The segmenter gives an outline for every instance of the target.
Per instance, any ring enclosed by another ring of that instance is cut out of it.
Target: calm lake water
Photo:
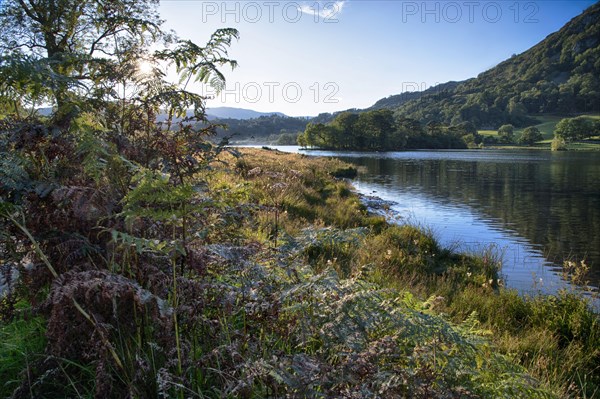
[[[503,258],[502,273],[508,286],[525,293],[543,292],[552,293],[566,285],[559,274],[564,259],[585,260],[591,267],[590,284],[597,288],[600,282],[600,154],[589,152],[570,152],[486,150],[420,151],[378,153],[300,151],[295,147],[279,147],[285,151],[300,152],[317,156],[335,156],[360,167],[361,173],[352,183],[360,193],[379,197],[392,202],[392,209],[401,216],[401,220],[429,228],[443,245],[476,253],[491,248]]]

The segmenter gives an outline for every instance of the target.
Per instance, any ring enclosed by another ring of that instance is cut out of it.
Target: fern
[[[234,38],[239,38],[239,34],[237,30],[229,28],[230,29],[219,29],[212,35],[206,46],[201,47],[190,41],[180,41],[178,47],[173,50],[163,51],[158,53],[158,58],[174,63],[180,76],[181,82],[186,82],[193,78],[195,81],[209,84],[219,93],[225,86],[225,76],[217,69],[227,64],[233,68],[237,67],[237,62],[227,59],[227,50]]]
[[[26,161],[13,153],[0,152],[0,198],[13,198],[18,201],[23,196],[24,192],[31,187],[31,181],[26,169]]]
[[[188,211],[185,207],[191,200],[195,193],[193,186],[187,184],[174,186],[169,182],[169,176],[152,171],[146,170],[141,170],[133,179],[134,188],[129,191],[123,200],[124,206],[122,214],[125,218],[126,222],[130,223],[137,218],[148,218],[156,221],[167,222],[174,225],[179,224]]]
[[[82,159],[83,172],[98,182],[101,178],[106,167],[109,159],[112,155],[107,143],[98,135],[102,130],[101,125],[94,123],[92,117],[86,114],[76,119],[74,129],[77,133],[78,139],[76,151],[76,155]]]
[[[121,244],[135,249],[135,250],[139,255],[148,251],[155,252],[167,255],[172,255],[173,251],[181,254],[185,254],[183,247],[178,240],[169,241],[154,239],[146,239],[115,230],[111,230],[112,241],[117,244]]]
[[[527,377],[524,370],[491,351],[476,329],[468,329],[464,326],[453,326],[439,317],[422,313],[425,303],[417,304],[414,298],[389,290],[382,290],[368,281],[368,271],[348,280],[340,280],[332,269],[328,269],[282,291],[281,301],[284,305],[283,312],[291,319],[293,314],[302,315],[298,320],[298,349],[307,351],[336,364],[350,375],[336,377],[339,387],[354,383],[351,370],[359,370],[364,358],[364,371],[371,375],[369,384],[361,388],[372,395],[376,392],[402,392],[415,391],[419,385],[419,378],[424,378],[444,389],[459,386],[486,397],[550,397],[548,393],[539,389],[534,381]],[[517,387],[510,392],[505,392],[504,387]],[[425,372],[428,377],[416,377]]]
[[[52,186],[51,197],[53,201],[71,212],[73,216],[79,220],[86,221],[96,221],[101,218],[109,216],[112,205],[109,199],[106,198],[106,194],[96,188],[83,186],[64,186],[60,187]]]

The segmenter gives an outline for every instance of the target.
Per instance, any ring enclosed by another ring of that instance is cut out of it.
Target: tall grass
[[[13,320],[9,323],[0,323],[0,397],[9,397],[15,389],[19,387],[23,379],[30,379],[35,373],[34,369],[35,365],[42,355],[46,344],[44,335],[45,331],[45,324],[43,319],[39,317],[20,317]]]
[[[416,227],[388,225],[383,217],[369,214],[344,180],[334,177],[347,172],[348,166],[338,161],[248,149],[240,161],[223,156],[224,165],[207,174],[201,211],[190,215],[189,242],[185,249],[187,268],[180,269],[181,251],[174,240],[155,238],[157,229],[171,229],[164,223],[149,224],[146,233],[134,224],[130,232],[116,231],[108,234],[113,255],[93,270],[67,270],[58,264],[59,277],[44,288],[47,299],[41,307],[32,300],[26,307],[40,312],[39,318],[25,319],[26,310],[17,310],[14,321],[1,323],[0,369],[4,381],[3,396],[61,396],[56,384],[64,386],[64,397],[197,397],[201,398],[318,397],[554,397],[567,395],[589,397],[597,396],[598,319],[579,298],[568,294],[555,298],[523,298],[499,287],[497,263],[492,255],[468,256],[442,248],[430,233]],[[31,299],[24,279],[21,301]]]

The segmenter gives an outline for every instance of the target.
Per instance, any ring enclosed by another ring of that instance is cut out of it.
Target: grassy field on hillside
[[[542,134],[544,138],[550,140],[553,138],[555,126],[561,119],[565,118],[564,116],[550,115],[538,115],[536,116],[532,116],[540,122],[534,126],[538,128]],[[479,130],[479,134],[486,136],[497,136],[497,130]],[[596,120],[600,119],[600,115],[596,114],[584,114],[583,116]],[[516,137],[520,136],[524,129],[525,128],[516,128],[514,131]]]
[[[535,125],[541,132],[544,139],[534,145],[530,146],[504,145],[493,145],[492,148],[513,149],[540,149],[547,150],[551,149],[551,143],[554,136],[554,131],[557,123],[565,117],[554,115],[538,115],[534,117],[540,122]],[[581,151],[600,151],[600,137],[592,137],[590,141],[584,140],[567,144],[566,150]],[[498,137],[498,130],[479,130],[478,133],[484,136]],[[600,120],[600,114],[585,114],[584,116],[593,120]],[[525,128],[515,128],[514,135],[516,139],[521,135]]]

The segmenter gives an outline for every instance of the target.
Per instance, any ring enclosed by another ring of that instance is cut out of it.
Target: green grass
[[[534,126],[538,128],[545,139],[531,146],[511,145],[494,145],[489,148],[514,149],[531,149],[550,150],[556,124],[566,116],[550,115],[534,115],[533,117],[540,122]],[[567,150],[578,151],[600,151],[600,143],[580,141],[581,142],[567,143]],[[479,134],[486,136],[498,137],[497,130],[480,130]],[[516,128],[514,132],[515,139],[521,135],[525,128]],[[596,114],[584,114],[585,117],[596,120],[600,119],[600,115]],[[598,139],[598,137],[592,139]]]
[[[555,125],[562,119],[566,116],[550,115],[533,115],[533,117],[540,122],[534,126],[538,128],[542,134],[545,140],[552,140],[554,133]],[[486,136],[497,136],[497,130],[479,130],[479,134]],[[586,114],[582,115],[591,119],[600,119],[600,115],[596,114]],[[516,137],[519,137],[525,128],[515,128],[514,133]]]
[[[550,140],[553,138],[555,126],[564,117],[553,115],[542,115],[534,117],[541,122],[533,126],[538,128],[542,134],[544,138]],[[523,132],[524,128],[519,129],[515,129],[515,135],[518,137]]]
[[[592,143],[583,141],[584,142],[575,142],[569,143],[567,144],[567,148],[568,150],[579,151],[600,151],[600,142],[596,142]]]
[[[53,299],[63,301],[37,319],[19,319],[0,325],[0,375],[7,384],[0,392],[7,396],[26,378],[32,380],[32,396],[57,396],[58,382],[65,384],[70,397],[92,397],[96,391],[112,397],[131,392],[134,397],[366,397],[501,397],[512,398],[559,397],[578,394],[592,399],[599,385],[596,366],[600,348],[598,319],[577,296],[525,298],[501,287],[498,259],[490,251],[474,256],[456,253],[441,247],[431,233],[415,226],[388,224],[383,217],[369,214],[347,181],[334,177],[350,173],[349,166],[338,160],[254,149],[242,149],[243,159],[221,156],[226,165],[213,168],[206,180],[207,206],[203,211],[201,229],[189,249],[195,265],[190,271],[172,267],[165,256],[149,247],[139,254],[124,242],[116,247],[119,270],[138,272],[118,277],[107,271],[93,271],[103,278],[70,282],[82,310],[77,310],[68,290]],[[147,298],[160,297],[171,310],[164,315]],[[142,294],[127,288],[131,281],[149,291]],[[54,368],[36,370],[30,364],[45,365],[49,359]]]
[[[27,377],[28,372],[34,367],[34,364],[42,358],[46,343],[44,335],[45,331],[45,322],[43,318],[39,317],[25,319],[23,318],[18,318],[8,323],[0,321],[0,397],[10,397],[13,391],[20,386],[22,379]]]
[[[600,322],[597,314],[590,311],[586,304],[577,294],[564,291],[555,297],[523,297],[511,290],[501,290],[493,296],[476,289],[468,289],[460,292],[446,310],[460,321],[475,311],[483,327],[493,332],[494,341],[500,350],[513,358],[565,396],[572,396],[577,390],[582,397],[597,398],[600,394],[599,364],[600,354]]]
[[[600,355],[600,328],[597,318],[576,295],[567,294],[557,297],[522,298],[514,291],[504,289],[498,277],[497,260],[492,253],[484,253],[477,256],[458,255],[440,247],[430,233],[411,226],[391,226],[374,223],[365,212],[344,203],[354,197],[344,190],[327,188],[311,179],[311,196],[299,196],[298,191],[305,192],[307,187],[299,186],[290,191],[289,202],[296,204],[282,221],[281,229],[297,235],[307,228],[334,226],[340,230],[328,230],[311,239],[302,254],[304,260],[318,272],[333,268],[342,277],[352,277],[357,271],[367,267],[370,281],[379,287],[410,293],[421,307],[451,315],[453,320],[460,324],[470,318],[479,321],[481,331],[490,331],[492,340],[500,352],[525,367],[561,397],[576,391],[591,397],[598,397],[600,382],[596,377],[595,363]],[[265,164],[281,173],[288,167],[304,171],[312,160],[301,159],[300,166],[293,156],[271,153],[268,158],[258,154],[247,154],[248,169]],[[343,229],[370,225],[378,226],[357,235]],[[338,213],[340,205],[349,209],[353,216]],[[310,222],[302,227],[297,224],[298,216]],[[548,142],[538,144],[530,148],[550,148]],[[343,193],[343,198],[338,198],[338,193]],[[278,157],[282,162],[273,163]],[[325,169],[325,163],[319,169]]]

